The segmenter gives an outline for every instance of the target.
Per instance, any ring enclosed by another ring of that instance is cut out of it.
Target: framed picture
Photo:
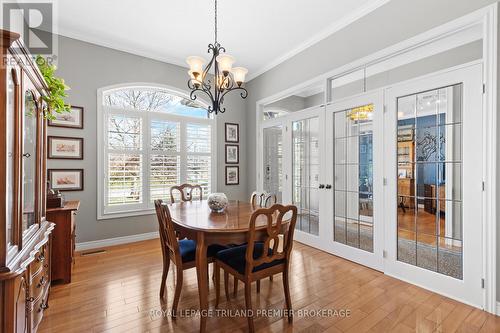
[[[239,166],[226,166],[226,185],[239,185]]]
[[[83,160],[83,138],[66,137],[56,136],[48,136],[48,159],[72,159]]]
[[[226,149],[225,154],[225,160],[226,164],[238,164],[239,162],[239,145],[227,144],[225,146]]]
[[[83,129],[83,114],[84,108],[76,106],[70,106],[70,112],[60,113],[54,113],[55,119],[48,120],[48,126],[58,127],[71,128]]]
[[[239,124],[233,123],[225,123],[225,141],[228,142],[238,143],[239,141]]]
[[[55,190],[66,191],[82,191],[84,188],[84,173],[83,169],[48,169],[48,177],[50,184],[51,188]]]

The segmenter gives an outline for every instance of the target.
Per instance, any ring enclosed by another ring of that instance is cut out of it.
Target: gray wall
[[[48,134],[53,135],[84,137],[84,161],[48,160],[48,168],[85,168],[84,191],[72,192],[65,192],[66,200],[76,199],[81,200],[81,208],[78,215],[77,242],[83,242],[146,233],[158,230],[155,215],[149,215],[119,219],[97,220],[97,146],[96,137],[97,89],[106,86],[130,82],[143,82],[163,84],[186,90],[188,76],[186,68],[168,64],[60,36],[59,41],[58,75],[64,78],[70,88],[68,102],[85,108],[83,130],[49,127]],[[245,107],[244,101],[238,95],[229,97],[225,101],[227,112],[217,117],[218,167],[217,166],[218,179],[217,190],[226,193],[229,198],[247,200],[246,144]],[[224,122],[240,123],[240,186],[226,186],[224,176]]]
[[[256,101],[272,95],[344,65],[448,22],[488,5],[497,2],[493,0],[393,0],[364,17],[305,50],[249,82],[247,86],[250,93],[247,102],[247,124],[248,142],[255,142]],[[247,175],[250,192],[255,186],[256,180],[255,163],[256,155],[255,146],[250,143],[247,157],[249,174]],[[500,287],[500,255],[497,259],[497,285]],[[500,288],[498,288],[497,297],[500,301]],[[496,252],[500,254],[500,241]],[[500,227],[498,231],[497,239],[500,239]]]

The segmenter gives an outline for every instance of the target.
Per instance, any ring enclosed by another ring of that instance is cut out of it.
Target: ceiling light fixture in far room
[[[244,99],[248,96],[248,92],[243,86],[248,69],[241,67],[232,67],[235,61],[235,58],[225,53],[225,48],[220,45],[217,40],[217,0],[215,0],[215,27],[214,31],[215,39],[214,43],[208,45],[208,53],[212,53],[212,58],[205,68],[203,68],[205,62],[204,58],[197,56],[189,56],[186,61],[190,67],[189,74],[190,78],[188,82],[188,86],[191,91],[190,96],[191,100],[196,100],[198,93],[203,93],[210,99],[211,103],[206,110],[210,113],[224,113],[227,109],[222,106],[226,95],[231,91],[240,90],[240,96]]]

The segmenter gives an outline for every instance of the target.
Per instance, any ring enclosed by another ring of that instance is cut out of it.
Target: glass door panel
[[[319,192],[318,194],[320,171],[320,161],[319,132],[320,128],[319,117],[312,117],[314,118],[303,119],[292,122],[292,203],[298,207],[298,216],[296,229],[313,235],[319,235]]]
[[[397,260],[459,279],[463,277],[462,246],[461,182],[462,178],[462,137],[461,133],[462,117],[462,83],[446,87],[400,97],[397,101],[398,129],[397,143],[398,155],[398,225]]]
[[[269,193],[276,195],[278,202],[283,202],[283,126],[280,125],[264,128],[263,129],[263,190]]]
[[[31,90],[27,90],[24,92],[23,121],[23,147],[22,154],[23,176],[23,187],[22,191],[23,195],[22,216],[22,229],[23,233],[36,223],[36,201],[35,197],[36,177],[36,168],[37,152],[36,148],[37,130],[37,111],[35,97]]]
[[[334,236],[334,241],[367,251],[373,252],[373,118],[374,104],[368,104],[363,106],[335,112],[333,117],[334,139],[334,163],[335,177],[334,187],[335,191],[334,196],[335,217]]]

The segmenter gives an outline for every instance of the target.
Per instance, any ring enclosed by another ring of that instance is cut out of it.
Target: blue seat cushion
[[[241,274],[245,273],[247,244],[239,246],[233,247],[217,252],[216,258],[237,271]],[[269,263],[265,263],[258,266],[254,267],[252,272],[256,272],[270,267],[284,263],[286,261],[283,259],[278,259]],[[257,259],[261,257],[263,251],[264,245],[262,242],[254,243],[254,247],[253,258]],[[267,255],[273,255],[270,248]]]
[[[194,261],[196,256],[196,241],[187,239],[179,240],[179,248],[183,264],[184,263]],[[208,246],[207,252],[207,257],[214,257],[218,252],[222,250],[227,249],[227,247],[222,245],[215,244]]]

